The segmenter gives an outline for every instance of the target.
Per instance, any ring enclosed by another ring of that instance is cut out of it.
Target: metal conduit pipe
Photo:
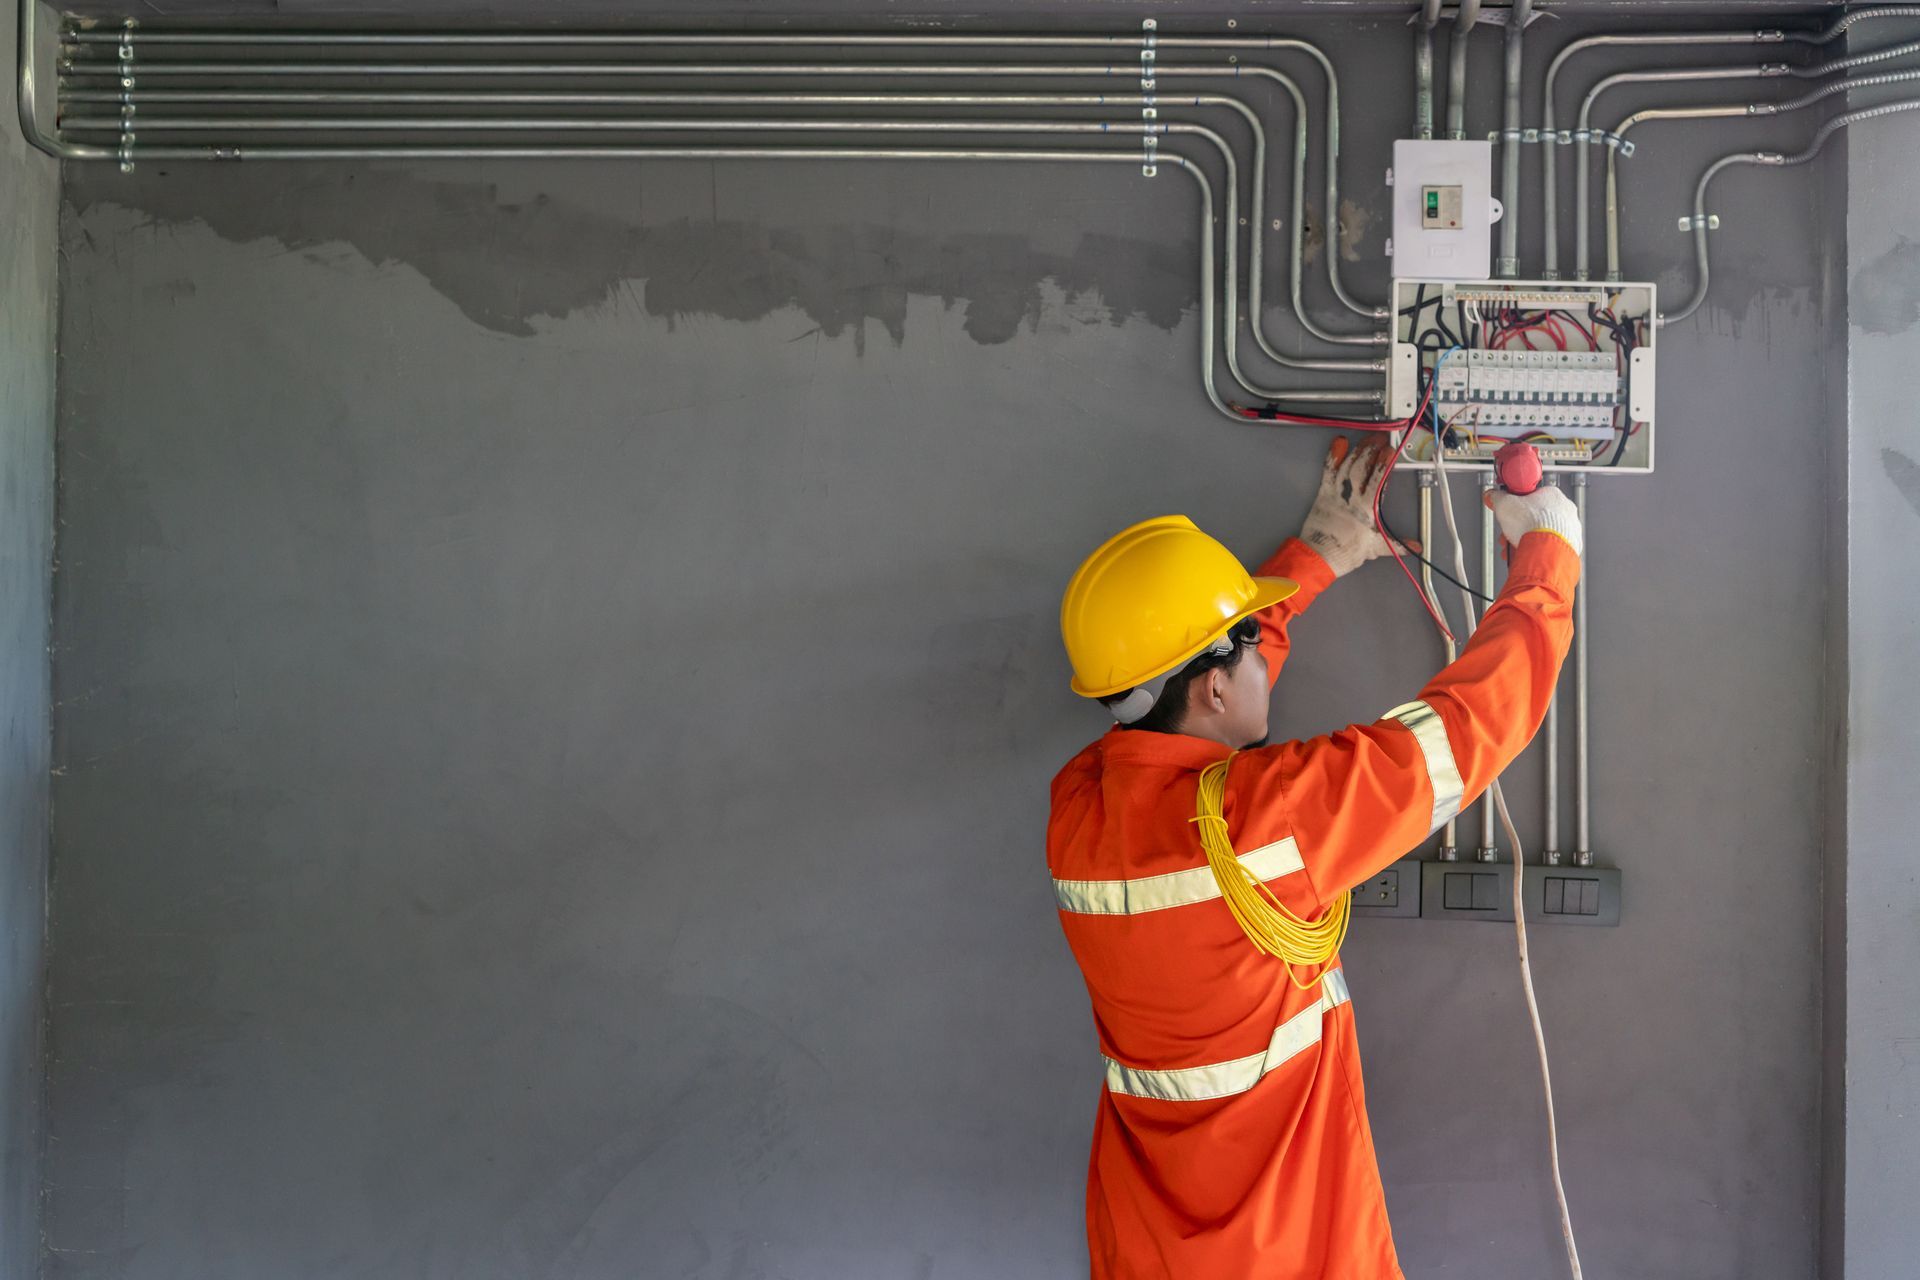
[[[1436,477],[1432,469],[1419,472],[1419,535],[1423,550],[1433,547],[1433,506]],[[1457,861],[1457,815],[1449,817],[1443,826],[1437,856],[1442,861]],[[1422,588],[1430,605],[1437,611],[1442,611],[1434,580],[1432,563],[1423,557],[1421,563]],[[1442,634],[1446,665],[1451,665],[1457,655],[1457,644],[1451,637]],[[1425,550],[1426,556],[1434,553],[1430,550]]]
[[[1920,19],[1920,5],[1891,5],[1858,9],[1843,15],[1825,29],[1817,32],[1788,32],[1786,38],[1791,41],[1810,44],[1827,44],[1838,38],[1857,24],[1872,20],[1895,18]]]
[[[1481,472],[1482,504],[1482,559],[1483,589],[1488,597],[1497,596],[1496,578],[1497,566],[1495,547],[1497,538],[1495,521],[1491,506],[1485,499],[1491,493],[1495,483],[1493,471]],[[1497,862],[1498,856],[1496,825],[1496,803],[1493,786],[1488,786],[1481,799],[1481,843],[1476,853],[1476,860],[1483,863]]]
[[[1248,395],[1263,401],[1361,402],[1378,400],[1377,391],[1331,391],[1321,394],[1256,385],[1243,372],[1238,355],[1238,163],[1227,140],[1211,128],[1191,123],[1147,121],[944,120],[768,118],[759,119],[674,117],[548,120],[500,120],[483,117],[402,119],[345,117],[239,121],[229,118],[193,118],[143,121],[142,132],[236,131],[290,130],[350,134],[356,130],[440,132],[552,131],[677,132],[864,132],[1069,133],[1106,135],[1197,136],[1211,143],[1221,158],[1224,173],[1226,242],[1224,257],[1225,291],[1221,308],[1226,362],[1235,383]],[[121,127],[118,118],[71,118],[64,123],[75,130],[113,131]]]
[[[1447,106],[1448,138],[1462,141],[1465,137],[1465,122],[1467,62],[1472,30],[1478,20],[1482,0],[1460,0],[1456,15],[1456,22],[1449,46],[1449,73]]]
[[[1550,62],[1544,78],[1542,101],[1542,133],[1557,136],[1556,84],[1561,70],[1575,55],[1594,48],[1632,46],[1731,45],[1778,43],[1784,38],[1782,31],[1769,29],[1756,31],[1599,35],[1579,38],[1562,47]],[[1542,222],[1544,235],[1544,279],[1560,279],[1557,213],[1557,152],[1559,141],[1543,146]]]
[[[1823,125],[1805,150],[1789,155],[1773,152],[1757,152],[1728,155],[1714,162],[1703,173],[1696,187],[1691,220],[1698,278],[1694,292],[1685,306],[1678,311],[1660,318],[1660,324],[1666,325],[1687,319],[1702,305],[1710,284],[1708,236],[1707,193],[1715,177],[1728,168],[1738,165],[1789,167],[1806,163],[1815,158],[1834,134],[1858,122],[1920,109],[1920,97],[1892,101],[1835,116]]]
[[[1194,179],[1201,196],[1200,322],[1202,387],[1209,402],[1219,414],[1241,424],[1254,421],[1220,397],[1214,371],[1217,326],[1216,277],[1217,255],[1213,226],[1215,199],[1211,180],[1188,156],[1156,149],[1124,150],[1018,150],[996,149],[580,146],[525,147],[453,145],[422,146],[248,145],[205,146],[145,146],[139,154],[156,160],[293,161],[497,159],[650,159],[851,161],[886,160],[997,162],[1175,164]],[[1287,392],[1288,401],[1319,402],[1356,399],[1359,393],[1332,391]]]
[[[63,160],[112,160],[116,154],[112,149],[72,143],[43,130],[38,119],[35,52],[38,40],[38,0],[20,0],[16,26],[17,48],[17,110],[23,138],[44,153]]]
[[[1651,119],[1704,119],[1776,115],[1802,109],[1836,93],[1920,79],[1920,69],[1841,79],[1800,97],[1776,103],[1719,104],[1690,107],[1648,108],[1625,117],[1614,131],[1614,137],[1623,141],[1633,126]],[[1611,146],[1607,150],[1604,207],[1608,282],[1623,279],[1620,240],[1619,147]],[[1790,69],[1790,74],[1800,78],[1816,78],[1850,66],[1868,65],[1920,50],[1920,41],[1844,59]]]
[[[1522,114],[1521,96],[1524,59],[1524,29],[1531,18],[1532,0],[1515,0],[1508,13],[1504,47],[1505,58],[1503,127],[1501,140],[1503,209],[1500,226],[1500,250],[1496,263],[1496,275],[1503,278],[1514,278],[1518,272],[1518,248]]]
[[[1228,108],[1241,116],[1253,136],[1248,320],[1250,329],[1263,354],[1285,367],[1304,370],[1383,373],[1383,360],[1293,356],[1281,351],[1266,336],[1263,317],[1264,243],[1267,142],[1260,116],[1238,98],[1222,94],[1168,96],[1140,94],[1003,94],[606,92],[428,92],[236,90],[148,90],[143,92],[74,89],[62,95],[62,103],[133,105],[137,112],[150,105],[283,105],[548,107],[553,106],[1033,106],[1044,107],[1183,106]],[[1289,82],[1297,108],[1292,179],[1290,297],[1296,317],[1307,315],[1301,293],[1303,246],[1306,124],[1304,99]],[[139,114],[141,132],[322,129],[328,123],[271,117],[221,117],[205,119]],[[502,131],[541,128],[559,132],[582,123],[578,117],[518,118],[486,117],[484,126]],[[378,130],[437,127],[414,118],[403,123],[386,117],[357,116],[332,122],[333,126]],[[67,130],[120,132],[124,125],[122,118],[67,116],[60,121]],[[615,128],[614,121],[591,127]]]
[[[1894,60],[1920,52],[1920,41],[1909,41],[1859,53],[1821,63],[1788,66],[1788,74],[1802,78],[1817,78],[1856,67]]]
[[[764,32],[691,33],[687,32],[278,32],[212,31],[185,28],[152,32],[140,30],[137,39],[141,44],[301,46],[345,45],[427,47],[442,46],[761,47],[897,47],[1078,48],[1147,52],[1168,49],[1216,51],[1299,52],[1313,59],[1326,79],[1326,215],[1330,239],[1339,224],[1340,107],[1338,74],[1333,63],[1316,44],[1291,37],[1160,36],[1147,31],[1138,36],[1003,35],[956,32],[871,34]],[[1391,319],[1387,305],[1362,303],[1351,296],[1341,277],[1337,252],[1327,254],[1329,284],[1343,307],[1372,320]],[[65,38],[76,44],[120,44],[124,31],[76,27]],[[1122,70],[1133,77],[1154,70],[1143,57]]]
[[[1424,0],[1416,25],[1415,53],[1416,107],[1416,131],[1419,140],[1431,140],[1434,134],[1434,30],[1441,16],[1442,0]]]
[[[1618,178],[1618,146],[1607,149],[1604,205],[1605,211],[1606,281],[1615,282],[1622,280],[1620,240],[1620,208]],[[1616,139],[1625,140],[1627,134],[1635,125],[1649,119],[1666,118],[1719,118],[1744,117],[1750,113],[1746,105],[1721,105],[1667,109],[1657,108],[1644,110],[1624,118],[1613,132]]]
[[[631,92],[573,93],[538,91],[521,93],[235,90],[150,90],[146,91],[69,90],[62,102],[117,103],[137,110],[151,103],[466,106],[744,105],[748,106],[899,105],[1149,106],[1170,101],[1165,96],[1140,94],[923,94]],[[1249,266],[1249,327],[1262,353],[1287,368],[1336,372],[1384,372],[1384,360],[1292,356],[1280,351],[1265,333],[1263,298],[1264,275],[1263,238],[1267,142],[1260,116],[1238,98],[1220,93],[1172,99],[1173,105],[1229,108],[1248,125],[1254,144]],[[1271,76],[1289,90],[1296,112],[1291,185],[1290,302],[1305,331],[1318,336],[1324,332],[1313,321],[1302,299],[1306,121],[1304,96],[1288,76],[1274,71]],[[374,129],[431,128],[412,117],[404,125],[386,117],[357,116],[322,126],[272,117],[221,117],[204,120],[141,114],[141,132],[176,130],[192,131],[345,127]],[[544,128],[563,133],[578,117],[549,117],[526,122],[491,116],[471,124],[502,129]],[[120,131],[125,120],[67,116],[61,122],[69,128]],[[1237,214],[1228,246],[1237,246]]]
[[[1251,420],[1221,399],[1214,376],[1216,333],[1216,259],[1213,186],[1203,170],[1189,158],[1176,152],[1152,150],[1051,150],[997,149],[581,146],[566,147],[432,146],[322,146],[249,145],[232,147],[154,146],[143,149],[142,154],[155,160],[298,161],[427,161],[457,159],[552,159],[883,161],[1173,164],[1192,178],[1199,194],[1199,318],[1202,385],[1210,405],[1223,416],[1243,425]]]
[[[138,78],[147,78],[164,67],[166,74],[222,76],[334,75],[356,77],[434,75],[507,76],[574,74],[616,76],[722,76],[765,75],[771,78],[834,76],[853,78],[883,76],[914,77],[1126,77],[1138,83],[1138,68],[1080,64],[863,64],[841,65],[797,64],[538,64],[534,63],[456,64],[363,64],[139,63]],[[1264,66],[1184,65],[1159,66],[1156,77],[1241,79],[1245,74],[1280,85],[1294,101],[1298,115],[1296,135],[1305,131],[1305,99],[1296,82],[1284,73]],[[1300,258],[1293,263],[1295,312],[1303,328],[1319,340],[1336,345],[1384,346],[1390,339],[1388,332],[1344,333],[1327,330],[1313,319],[1300,298],[1298,281],[1303,269]],[[121,76],[120,64],[65,62],[62,73],[68,77]],[[154,90],[129,92],[127,102],[137,108]],[[1293,218],[1294,242],[1302,247],[1303,215]],[[1295,175],[1304,175],[1304,152],[1297,149]],[[1338,195],[1330,194],[1330,217]],[[1261,333],[1261,348],[1273,354]],[[1294,186],[1304,200],[1300,179]],[[1255,145],[1264,151],[1263,134]],[[1330,145],[1336,131],[1329,129]]]
[[[1580,581],[1576,584],[1574,650],[1575,682],[1575,847],[1573,856],[1576,866],[1592,866],[1593,860],[1590,833],[1590,811],[1589,654],[1587,602],[1590,594],[1591,544],[1588,507],[1588,477],[1584,471],[1574,471],[1573,476],[1574,495],[1583,533],[1582,571]]]
[[[1575,214],[1576,280],[1590,280],[1590,246],[1589,217],[1591,168],[1589,142],[1593,109],[1599,97],[1608,90],[1625,84],[1679,82],[1780,77],[1787,74],[1787,63],[1760,63],[1723,66],[1628,71],[1606,76],[1590,90],[1582,102],[1575,132]],[[1610,141],[1609,150],[1618,144]]]
[[[1544,836],[1542,844],[1542,864],[1547,865],[1560,865],[1562,856],[1559,845],[1559,684],[1557,679],[1549,698],[1544,725]],[[1544,482],[1558,487],[1558,475],[1548,473]]]

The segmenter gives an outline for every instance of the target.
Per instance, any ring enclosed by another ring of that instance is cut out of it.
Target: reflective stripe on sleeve
[[[1433,793],[1433,804],[1429,832],[1437,831],[1460,812],[1464,798],[1464,784],[1451,749],[1444,723],[1432,706],[1423,701],[1416,701],[1387,712],[1383,719],[1397,720],[1412,733],[1423,757]]]
[[[1106,1086],[1111,1093],[1174,1102],[1212,1100],[1250,1091],[1264,1076],[1321,1041],[1324,1015],[1350,999],[1343,972],[1335,969],[1322,975],[1320,999],[1280,1025],[1274,1032],[1266,1049],[1250,1056],[1216,1064],[1172,1070],[1149,1070],[1129,1067],[1105,1057]]]
[[[1186,870],[1130,880],[1053,880],[1059,909],[1077,914],[1133,915],[1219,899],[1222,895],[1211,866],[1204,865]],[[1263,883],[1305,869],[1295,841],[1289,837],[1242,854],[1241,861]]]

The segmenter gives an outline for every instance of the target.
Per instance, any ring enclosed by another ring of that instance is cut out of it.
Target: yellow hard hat
[[[1300,585],[1285,578],[1253,578],[1226,547],[1197,528],[1186,516],[1165,516],[1143,521],[1120,532],[1091,554],[1075,573],[1062,601],[1061,630],[1074,674],[1071,688],[1082,696],[1099,699],[1122,693],[1181,667],[1213,645],[1239,621],[1294,594]]]

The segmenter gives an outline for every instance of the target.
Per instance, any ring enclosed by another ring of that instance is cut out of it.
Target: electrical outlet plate
[[[1403,859],[1394,863],[1352,891],[1352,911],[1357,916],[1379,916],[1417,918],[1421,913],[1421,861],[1417,859]]]
[[[1495,218],[1491,186],[1492,144],[1485,141],[1440,141],[1398,140],[1393,148],[1393,223],[1391,251],[1395,276],[1472,280],[1491,275],[1491,228]]]
[[[1523,883],[1528,923],[1618,926],[1621,912],[1621,873],[1617,868],[1528,865]],[[1418,864],[1421,869],[1421,918],[1511,922],[1512,918],[1512,863],[1498,863],[1426,861]]]
[[[1650,474],[1655,466],[1656,416],[1657,289],[1653,284],[1428,278],[1395,279],[1393,286],[1394,336],[1387,363],[1387,407],[1392,417],[1410,417],[1420,404],[1422,367],[1430,373],[1438,361],[1438,317],[1469,349],[1453,351],[1441,366],[1435,396],[1442,420],[1463,423],[1445,457],[1450,469],[1488,470],[1503,438],[1533,438],[1548,471],[1579,470],[1593,475]],[[1488,330],[1484,318],[1499,310],[1558,313],[1579,323],[1563,325],[1568,351],[1534,333],[1496,350],[1478,339]],[[1624,322],[1643,321],[1644,336],[1619,363],[1611,334],[1591,322],[1589,307],[1607,310]],[[1431,443],[1424,430],[1417,430],[1401,466],[1432,470]],[[1615,413],[1631,430],[1616,464]],[[1602,350],[1586,351],[1585,332]]]

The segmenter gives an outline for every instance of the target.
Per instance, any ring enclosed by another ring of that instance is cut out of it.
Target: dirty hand
[[[1528,533],[1539,531],[1551,532],[1563,538],[1580,554],[1583,550],[1582,526],[1576,504],[1556,486],[1544,484],[1530,494],[1519,495],[1503,490],[1493,490],[1486,495],[1486,502],[1493,512],[1505,541],[1516,547]]]
[[[1388,543],[1375,524],[1373,513],[1374,499],[1386,475],[1393,451],[1384,434],[1353,449],[1345,436],[1335,438],[1327,454],[1320,489],[1298,536],[1324,558],[1338,578],[1370,560],[1390,554]]]

